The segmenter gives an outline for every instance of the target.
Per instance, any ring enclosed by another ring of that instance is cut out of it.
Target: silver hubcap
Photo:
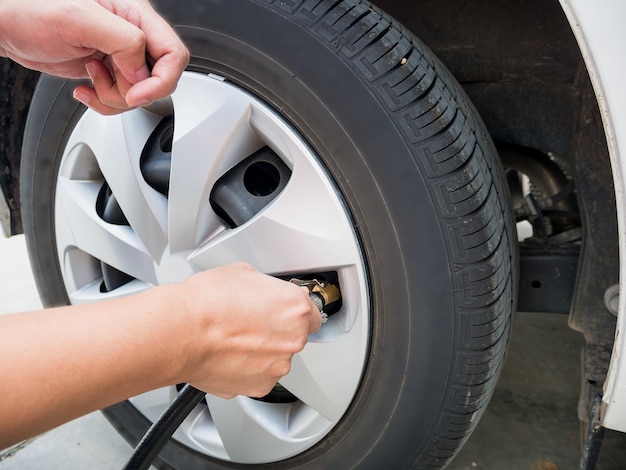
[[[341,419],[356,394],[368,353],[369,327],[368,289],[362,255],[347,210],[331,180],[303,139],[269,107],[219,77],[185,72],[168,111],[135,110],[116,117],[104,117],[89,111],[83,115],[70,137],[60,167],[55,203],[57,247],[65,284],[71,302],[75,304],[129,295],[159,284],[182,280],[192,273],[241,260],[266,273],[283,276],[335,272],[342,292],[343,305],[293,360],[292,371],[279,382],[291,398],[285,403],[256,400],[241,396],[229,401],[210,396],[194,410],[174,436],[179,442],[213,457],[240,463],[263,463],[277,461],[299,454],[319,442]],[[278,195],[242,225],[232,227],[217,215],[210,202],[212,188],[229,170],[265,146],[271,149],[290,170],[289,179]],[[145,181],[141,166],[144,148],[166,113],[173,113],[174,119],[168,194],[161,194]],[[177,393],[174,386],[133,397],[131,401],[148,419],[155,420]],[[97,207],[106,181],[128,223],[120,224],[106,223]],[[126,274],[130,280],[111,290],[103,289],[103,265]]]

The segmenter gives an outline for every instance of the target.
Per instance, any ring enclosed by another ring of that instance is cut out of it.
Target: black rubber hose
[[[135,449],[130,459],[123,470],[147,470],[172,435],[197,404],[205,397],[206,393],[191,386],[192,385],[186,384],[169,407],[165,411],[152,425],[143,437]]]

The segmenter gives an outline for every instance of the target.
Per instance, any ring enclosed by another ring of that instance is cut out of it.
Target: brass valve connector
[[[309,296],[320,312],[322,316],[322,323],[326,322],[328,316],[323,310],[329,305],[339,301],[341,297],[339,289],[334,285],[328,282],[315,279],[309,280],[302,280],[293,278],[289,282],[299,286],[306,287],[309,291]]]

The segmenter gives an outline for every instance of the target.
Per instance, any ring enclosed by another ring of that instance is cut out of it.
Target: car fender
[[[620,273],[620,293],[626,285],[626,203],[624,189],[626,176],[626,89],[623,85],[623,78],[626,74],[626,60],[620,60],[623,56],[622,46],[626,41],[626,30],[623,23],[626,13],[626,5],[620,0],[602,0],[591,2],[584,0],[559,0],[577,40],[592,82],[603,121],[610,157],[614,182],[619,233]],[[626,363],[624,356],[626,325],[626,296],[621,295],[619,299],[619,309],[615,342],[603,395],[602,423],[607,428],[626,432]]]

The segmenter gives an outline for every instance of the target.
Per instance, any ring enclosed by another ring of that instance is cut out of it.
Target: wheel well
[[[570,154],[576,126],[577,109],[580,105],[580,83],[588,79],[576,42],[558,1],[503,2],[496,0],[479,0],[471,2],[428,0],[420,2],[417,9],[415,3],[401,0],[382,0],[373,2],[400,21],[430,47],[463,86],[480,112],[494,139],[543,151]]]
[[[544,239],[520,243],[521,264],[519,302],[520,310],[545,311],[561,311],[570,315],[570,326],[585,335],[583,390],[590,387],[600,389],[605,379],[615,334],[615,318],[605,304],[605,293],[618,283],[619,269],[618,236],[614,186],[604,129],[590,79],[575,38],[558,1],[531,0],[524,2],[489,0],[462,2],[451,0],[426,0],[418,3],[395,0],[374,0],[376,6],[388,12],[423,40],[445,64],[460,82],[478,110],[498,146],[505,167],[527,176],[532,173],[530,194],[539,200],[535,231]],[[555,211],[548,215],[546,208],[555,208],[550,204],[560,204],[561,214],[568,213],[570,220],[555,231]],[[516,215],[520,218],[519,211],[531,213],[533,208],[514,195]],[[579,236],[572,231],[576,223]],[[581,405],[587,400],[583,391]],[[585,412],[581,407],[580,414],[583,420]]]
[[[24,68],[5,58],[0,58],[0,165],[2,169],[0,173],[0,185],[11,214],[10,225],[10,235],[23,233],[21,217],[19,189],[20,161],[23,132],[32,95],[37,81],[39,77],[39,73]]]

